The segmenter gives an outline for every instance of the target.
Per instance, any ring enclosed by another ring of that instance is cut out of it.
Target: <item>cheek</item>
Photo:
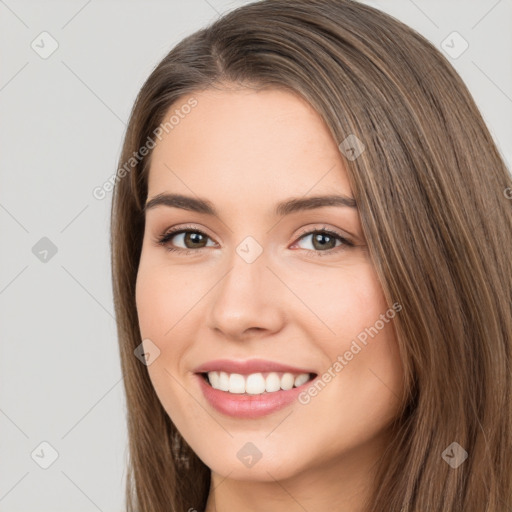
[[[149,338],[159,349],[159,356],[147,369],[154,388],[161,402],[169,413],[187,409],[187,402],[190,398],[187,394],[183,395],[181,386],[177,383],[182,377],[184,370],[183,365],[197,335],[194,331],[198,325],[197,318],[200,298],[204,295],[204,284],[195,272],[183,266],[177,265],[170,267],[164,256],[149,252],[142,255],[137,276],[135,296],[138,319],[142,339]]]
[[[185,331],[187,323],[180,320],[190,308],[183,292],[177,293],[176,289],[180,289],[180,280],[180,272],[171,272],[153,259],[142,257],[137,276],[135,297],[139,324],[142,339],[150,339],[159,349],[159,356],[146,368],[154,389],[164,408],[174,421],[176,417],[176,412],[187,410],[187,396],[183,394],[182,389],[177,383],[177,378],[180,374],[179,363],[187,349],[186,340],[191,338]]]
[[[154,257],[142,258],[137,277],[136,290],[136,307],[142,336],[149,337],[154,337],[162,340],[171,338],[175,329],[183,329],[187,322],[181,321],[200,299],[203,292],[196,276],[184,267],[171,268]]]
[[[146,266],[142,265],[139,269],[136,285],[136,304],[137,312],[141,334],[142,338],[161,338],[170,325],[162,324],[165,317],[165,311],[169,306],[169,302],[172,301],[172,293],[166,293],[166,288],[164,280],[158,279],[155,270],[149,270]],[[170,323],[171,318],[167,317]]]
[[[395,395],[399,395],[402,383],[402,366],[392,320],[399,314],[386,301],[378,278],[371,264],[364,264],[343,273],[339,271],[337,278],[310,290],[312,299],[318,306],[321,318],[332,332],[326,336],[317,337],[318,343],[327,357],[326,365],[336,377],[332,391],[341,394],[334,400],[350,403],[350,407],[354,409],[372,407],[375,413],[386,415],[388,406],[378,407],[372,405],[375,399],[379,398],[389,405],[394,405]],[[353,401],[347,397],[354,397]]]
[[[344,268],[332,269],[327,277],[323,275],[319,278],[301,285],[301,295],[311,310],[317,314],[316,325],[320,319],[325,327],[324,331],[327,338],[332,340],[327,349],[341,349],[345,343],[350,341],[375,324],[379,319],[381,314],[385,314],[388,309],[381,287],[372,265],[368,262],[359,260]]]

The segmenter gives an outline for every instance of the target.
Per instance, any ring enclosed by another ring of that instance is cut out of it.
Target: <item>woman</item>
[[[442,512],[504,512],[512,509],[512,260],[511,178],[467,88],[445,58],[420,35],[384,13],[350,0],[272,0],[245,5],[182,41],[158,65],[139,92],[129,123],[117,177],[112,210],[112,266],[118,331],[127,398],[130,456],[127,495],[129,511],[302,510]]]

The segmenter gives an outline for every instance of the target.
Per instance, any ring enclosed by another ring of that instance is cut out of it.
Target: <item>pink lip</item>
[[[273,413],[293,403],[304,389],[313,382],[309,381],[299,387],[290,389],[256,395],[231,393],[215,389],[209,385],[201,374],[207,373],[211,371],[223,371],[229,373],[237,373],[243,375],[248,375],[252,373],[279,372],[288,372],[296,375],[304,373],[317,374],[312,370],[285,365],[275,362],[258,359],[254,359],[242,361],[220,359],[205,363],[194,369],[200,388],[209,404],[220,413],[234,417],[252,419]]]
[[[229,360],[225,359],[219,359],[202,364],[193,370],[194,373],[206,373],[210,371],[223,371],[227,373],[236,373],[246,375],[253,373],[274,372],[287,372],[296,374],[307,373],[317,373],[310,369],[303,369],[282,364],[275,362],[258,359],[254,359],[242,361]]]
[[[257,395],[241,394],[235,394],[215,389],[208,384],[202,375],[196,373],[195,377],[199,380],[199,385],[206,399],[212,407],[221,413],[233,417],[251,419],[258,418],[282,409],[297,400],[298,395],[308,386],[313,382],[313,379],[300,386],[286,391],[282,390],[274,392]]]

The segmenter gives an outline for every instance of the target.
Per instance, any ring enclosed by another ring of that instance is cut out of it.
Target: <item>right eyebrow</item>
[[[212,203],[204,199],[199,199],[179,194],[172,194],[162,193],[155,196],[147,202],[144,207],[144,212],[150,209],[160,206],[174,207],[214,216],[218,216],[216,209],[213,207]]]

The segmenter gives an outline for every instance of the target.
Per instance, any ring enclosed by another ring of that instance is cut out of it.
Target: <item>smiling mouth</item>
[[[303,386],[318,376],[314,373],[304,373],[296,374],[288,372],[272,372],[254,373],[245,375],[220,371],[211,371],[209,372],[200,374],[207,383],[214,389],[233,394],[260,395],[265,394],[269,394],[280,391],[286,391]]]

